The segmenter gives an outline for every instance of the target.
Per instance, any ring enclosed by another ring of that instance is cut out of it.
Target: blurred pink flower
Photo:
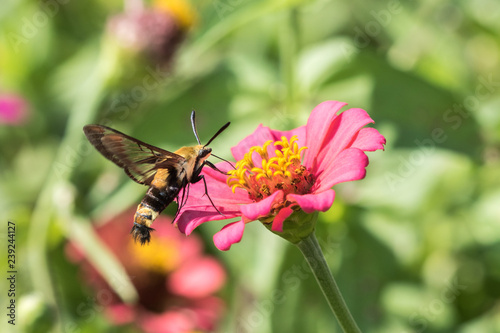
[[[207,221],[241,217],[239,221],[228,224],[214,235],[214,244],[221,250],[228,250],[231,245],[241,240],[246,223],[256,220],[266,223],[272,223],[272,231],[282,232],[283,223],[293,212],[301,209],[306,213],[329,210],[334,200],[335,192],[330,188],[339,183],[361,179],[365,177],[368,158],[364,152],[383,149],[386,140],[375,128],[362,128],[373,121],[364,110],[355,108],[337,114],[347,103],[328,101],[320,104],[313,110],[306,125],[286,132],[279,131],[260,125],[254,133],[244,139],[231,150],[236,162],[236,170],[232,170],[225,162],[217,163],[218,168],[230,174],[229,178],[209,168],[203,170],[208,187],[208,192],[217,207],[225,216],[220,215],[207,200],[201,200],[205,192],[202,182],[192,185],[190,189],[190,198],[180,212],[177,223],[180,231],[188,235],[199,225]]]
[[[28,114],[28,105],[27,101],[20,96],[12,94],[0,94],[0,124],[11,125],[22,125],[27,122]]]
[[[172,58],[175,53],[184,39],[187,31],[191,28],[196,20],[196,13],[189,3],[189,1],[183,0],[155,0],[149,8],[143,8],[143,1],[129,1],[125,11],[109,18],[107,25],[107,29],[110,36],[124,49],[145,55],[151,61],[162,66],[169,65]]]
[[[74,243],[67,246],[67,255],[72,261],[80,263],[85,280],[94,287],[95,291],[109,290],[113,297],[104,304],[106,316],[116,325],[135,323],[142,331],[154,333],[172,333],[202,331],[210,331],[214,329],[224,310],[224,302],[214,295],[225,283],[226,273],[221,263],[214,258],[203,253],[201,240],[197,236],[187,238],[174,227],[170,218],[163,216],[158,217],[158,223],[155,230],[156,236],[148,246],[141,246],[135,243],[130,236],[128,224],[132,211],[128,211],[96,229],[98,235],[120,261],[130,277],[139,294],[138,303],[133,305],[124,304],[112,290],[94,267],[87,262],[84,254]]]

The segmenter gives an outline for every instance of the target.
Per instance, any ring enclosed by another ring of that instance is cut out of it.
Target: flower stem
[[[50,228],[59,207],[54,202],[54,194],[58,187],[68,184],[76,165],[73,165],[74,159],[68,159],[68,150],[74,152],[76,147],[80,147],[80,143],[85,139],[82,133],[82,127],[93,119],[98,111],[98,107],[105,93],[110,73],[103,62],[99,62],[93,72],[89,74],[87,81],[83,82],[81,88],[80,100],[77,100],[71,110],[67,123],[65,133],[54,159],[51,172],[48,176],[35,204],[31,218],[27,242],[28,252],[27,261],[33,289],[44,298],[45,302],[55,311],[57,317],[54,332],[63,331],[62,317],[66,314],[61,308],[57,296],[55,285],[50,272],[49,247]],[[64,167],[57,172],[58,165]]]
[[[327,264],[322,251],[313,231],[310,235],[295,244],[301,251],[309,265],[320,287],[340,325],[344,332],[350,333],[353,332],[361,332],[350,312],[344,300]]]

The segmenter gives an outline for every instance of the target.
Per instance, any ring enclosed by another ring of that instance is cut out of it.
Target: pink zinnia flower
[[[140,328],[141,332],[152,333],[167,333],[212,331],[223,314],[224,302],[214,294],[222,288],[226,279],[226,273],[221,263],[216,259],[203,253],[203,245],[201,239],[195,235],[187,238],[178,232],[172,224],[172,219],[165,216],[158,217],[159,222],[155,230],[156,236],[148,246],[141,246],[133,241],[129,234],[130,209],[111,221],[97,228],[96,232],[122,264],[130,277],[138,293],[139,298],[136,304],[124,304],[98,272],[85,258],[85,254],[75,244],[68,244],[67,255],[71,260],[80,264],[85,281],[94,287],[97,293],[106,295],[101,305],[108,319],[116,325],[134,324]]]
[[[231,245],[241,240],[246,223],[256,220],[266,223],[272,223],[272,230],[276,232],[282,231],[285,220],[295,211],[301,210],[306,213],[329,210],[334,200],[335,192],[330,188],[339,183],[361,179],[365,177],[368,158],[363,151],[373,151],[384,148],[386,140],[375,128],[362,128],[373,121],[365,110],[353,108],[337,114],[347,103],[328,101],[320,104],[313,110],[306,125],[286,132],[279,131],[260,125],[254,133],[244,139],[236,146],[232,148],[232,153],[237,162],[235,171],[224,162],[216,164],[218,168],[229,173],[229,177],[208,168],[203,170],[208,186],[208,192],[217,207],[224,215],[223,217],[213,208],[208,200],[200,200],[205,192],[203,184],[198,183],[191,186],[190,199],[181,210],[178,222],[179,229],[186,234],[190,234],[199,225],[207,221],[241,217],[239,221],[228,224],[214,235],[214,244],[221,250],[228,250]]]

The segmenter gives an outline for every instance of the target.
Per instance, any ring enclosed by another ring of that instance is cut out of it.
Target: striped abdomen
[[[131,232],[134,239],[139,241],[142,245],[150,241],[150,234],[154,229],[150,227],[156,218],[178,195],[180,191],[180,186],[169,186],[165,189],[160,190],[157,187],[151,186],[142,200],[138,207],[134,217],[134,225]]]

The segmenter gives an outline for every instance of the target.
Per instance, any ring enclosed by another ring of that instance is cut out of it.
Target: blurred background
[[[128,179],[124,172],[98,154],[85,139],[81,128],[88,123],[105,124],[149,143],[170,150],[195,143],[188,117],[195,108],[201,141],[207,141],[224,122],[231,121],[231,126],[211,145],[217,155],[230,159],[230,149],[261,124],[284,131],[304,124],[314,106],[325,100],[339,100],[367,110],[387,140],[386,150],[370,153],[366,179],[337,186],[334,207],[320,215],[316,233],[331,269],[356,320],[364,332],[500,332],[500,11],[496,0],[454,1],[334,1],[181,0],[135,1],[3,0],[0,9],[0,218],[2,225],[1,332],[340,332],[328,306],[298,250],[257,223],[249,223],[241,243],[222,253],[213,246],[212,237],[226,222],[206,223],[188,238],[181,235],[169,224],[177,209],[173,203],[155,224],[157,231],[150,247],[135,246],[129,235],[134,210],[147,189]],[[10,325],[7,271],[8,220],[15,223],[16,325]]]

